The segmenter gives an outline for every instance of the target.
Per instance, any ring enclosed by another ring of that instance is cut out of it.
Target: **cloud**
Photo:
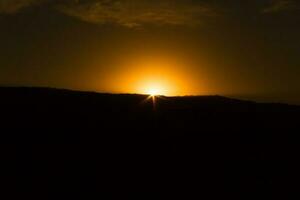
[[[100,24],[115,24],[131,28],[142,26],[147,24],[160,25],[185,25],[196,26],[205,22],[205,18],[214,17],[218,15],[218,13],[212,5],[208,4],[206,0],[200,0],[196,1],[192,0],[0,0],[0,14],[14,14],[24,9],[37,4],[42,4],[51,8],[53,8],[69,16],[77,18],[77,19],[91,23]]]
[[[36,4],[37,3],[41,2],[43,0],[0,0],[0,14],[12,14],[16,13],[22,9]]]
[[[262,13],[268,14],[271,13],[276,13],[286,11],[297,9],[298,9],[298,6],[296,2],[292,0],[273,0],[270,5],[262,10]]]
[[[146,24],[165,25],[197,25],[203,23],[203,18],[208,17],[217,16],[217,11],[207,4],[201,3],[189,3],[185,0],[71,0],[59,5],[59,10],[66,14],[77,18],[81,20],[93,23],[100,24],[112,23],[127,27],[138,27]]]

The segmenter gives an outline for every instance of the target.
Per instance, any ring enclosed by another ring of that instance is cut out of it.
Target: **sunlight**
[[[153,97],[160,95],[163,95],[164,91],[163,93],[163,90],[158,87],[151,87],[153,88],[146,89],[145,93],[148,94]]]
[[[112,78],[107,81],[106,85],[111,87],[110,91],[117,93],[129,93],[142,94],[152,96],[180,96],[192,94],[196,92],[196,90],[198,94],[198,88],[205,84],[200,84],[196,82],[193,74],[190,74],[188,70],[183,70],[185,65],[172,57],[172,59],[161,55],[156,57],[154,56],[137,56],[128,60],[123,60],[124,71],[117,72]]]

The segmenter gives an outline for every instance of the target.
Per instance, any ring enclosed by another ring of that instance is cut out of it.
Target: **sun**
[[[149,94],[151,96],[156,96],[160,95],[160,93],[159,89],[155,88],[150,88],[148,92],[146,93]]]
[[[154,82],[148,82],[148,84],[144,84],[143,92],[141,93],[147,94],[153,97],[156,96],[164,95],[168,94],[168,88],[165,83],[164,85],[162,82],[156,81],[152,81]]]
[[[199,79],[198,74],[192,72],[189,62],[185,63],[185,59],[181,60],[180,56],[176,56],[172,54],[166,53],[158,54],[152,50],[144,52],[138,52],[129,56],[125,56],[125,58],[120,60],[120,70],[116,70],[111,73],[111,78],[102,78],[100,83],[104,86],[107,86],[108,90],[114,93],[125,93],[140,94],[148,96],[159,96],[164,97],[189,95],[203,93],[206,88],[202,88],[202,82],[198,81]],[[100,79],[97,79],[96,85],[97,84]]]

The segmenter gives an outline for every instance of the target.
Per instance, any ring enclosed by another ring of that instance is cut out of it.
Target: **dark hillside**
[[[182,97],[156,97],[155,107],[151,99],[143,95],[114,95],[41,88],[0,88],[0,110],[1,154],[4,165],[3,178],[6,182],[4,189],[10,191],[11,199],[15,199],[15,195],[35,199],[55,199],[59,197],[66,199],[176,199],[255,199],[259,198],[286,199],[298,191],[296,175],[299,168],[299,159],[300,107],[281,104],[262,104],[216,96]]]

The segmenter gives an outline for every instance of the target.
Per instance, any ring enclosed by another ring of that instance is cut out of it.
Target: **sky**
[[[264,101],[295,103],[300,104],[300,1],[295,0],[137,0],[0,0],[0,86],[35,86],[118,93],[146,93],[151,90],[156,90],[163,95],[222,95]]]

